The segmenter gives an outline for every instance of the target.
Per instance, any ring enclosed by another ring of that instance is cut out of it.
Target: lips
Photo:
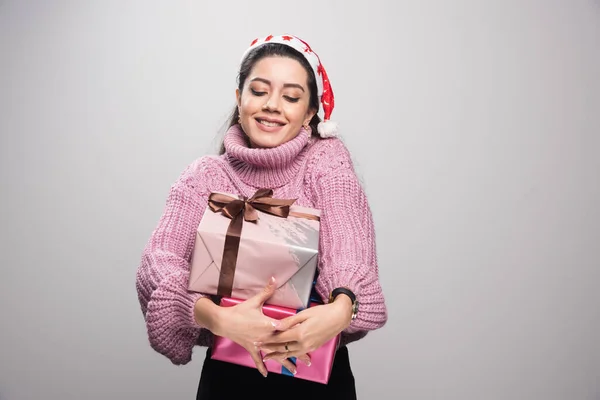
[[[285,123],[281,122],[280,121],[267,118],[256,118],[256,121],[260,124],[269,127],[280,127],[285,125]]]

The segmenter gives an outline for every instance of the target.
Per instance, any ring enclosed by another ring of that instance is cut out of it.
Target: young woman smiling
[[[255,40],[242,56],[236,93],[236,105],[219,155],[202,157],[191,163],[171,188],[164,212],[144,251],[137,275],[137,290],[151,346],[176,364],[189,363],[195,345],[208,347],[197,393],[197,399],[228,399],[251,393],[260,396],[268,392],[277,393],[286,398],[323,399],[356,399],[354,376],[349,363],[348,344],[363,338],[369,331],[381,328],[387,322],[387,310],[379,279],[373,220],[366,196],[355,174],[349,152],[337,136],[336,126],[329,118],[334,106],[334,97],[327,74],[318,56],[305,41],[290,35],[270,36]],[[318,274],[314,290],[323,303],[278,322],[262,314],[262,304],[274,293],[276,282],[266,282],[263,292],[235,307],[220,307],[205,295],[188,291],[189,265],[198,226],[211,192],[237,193],[250,197],[260,188],[273,189],[275,198],[297,198],[296,204],[321,209],[321,230]],[[342,340],[336,355],[329,384],[325,385],[280,374],[267,374],[260,351],[267,353],[266,358],[277,360],[294,374],[295,368],[288,358],[295,357],[309,366],[310,352],[340,333]],[[252,355],[258,370],[214,360],[210,358],[213,335],[225,337],[241,345]],[[322,104],[323,122],[318,115]]]

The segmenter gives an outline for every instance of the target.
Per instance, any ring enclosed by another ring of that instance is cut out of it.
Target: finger
[[[264,322],[265,326],[269,331],[263,338],[267,338],[278,331],[281,324],[280,320],[278,320],[271,318],[266,317]]]
[[[274,351],[267,350],[260,348],[258,349],[262,352],[260,353],[264,353],[265,355],[273,352]]]
[[[305,353],[303,353],[299,350],[293,351],[295,350],[286,351],[285,349],[281,350],[266,350],[261,347],[261,350],[267,354],[263,358],[264,362],[265,361],[272,358],[279,360],[295,357],[309,367],[311,364],[311,359],[309,355]],[[268,358],[267,355],[272,355]]]
[[[306,355],[305,351],[303,350],[297,350],[299,351],[283,352],[273,352],[266,355],[263,359],[265,362],[272,359],[280,361],[284,359],[295,357],[296,358],[300,358],[300,356],[302,356]],[[310,363],[310,359],[307,361]]]
[[[300,354],[302,355],[298,355],[297,358],[298,359],[304,363],[305,365],[310,366],[311,364],[311,359],[309,355],[307,354]]]
[[[251,302],[257,306],[257,307],[261,307],[267,299],[268,300],[272,295],[275,291],[276,286],[274,277],[271,277],[267,284],[262,290],[249,300]]]
[[[261,344],[263,345],[259,345],[259,349],[262,351],[269,353],[276,352],[285,352],[285,349],[283,344]]]
[[[297,372],[297,370],[296,365],[286,358],[287,359],[280,360],[279,362],[288,370],[293,374],[295,375]]]
[[[278,328],[277,326],[277,330],[282,331],[287,331],[287,330],[292,328],[298,324],[301,323],[307,319],[307,315],[300,313],[283,319],[278,322],[280,322]]]
[[[294,342],[290,343],[291,342],[287,342],[282,344],[280,343],[271,343],[263,344],[259,345],[260,350],[270,353],[275,352],[284,353],[292,351],[300,347],[298,343]]]
[[[249,350],[249,352],[252,358],[255,363],[258,370],[264,377],[267,377],[267,373],[268,373],[263,361],[258,350]]]
[[[286,343],[290,343],[299,342],[300,340],[301,333],[299,329],[292,329],[281,332],[277,332],[266,337],[258,343],[259,348],[260,347],[272,345],[282,345]],[[280,328],[275,328],[278,330]]]

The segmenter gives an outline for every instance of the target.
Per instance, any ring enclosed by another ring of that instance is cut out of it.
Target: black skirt
[[[338,350],[335,357],[330,379],[327,385],[270,372],[265,379],[257,369],[246,367],[211,359],[211,352],[210,347],[207,351],[202,371],[197,394],[197,400],[211,400],[215,399],[224,400],[238,400],[252,398],[273,399],[334,400],[356,400],[355,380],[350,366],[348,350],[346,346],[342,346]]]

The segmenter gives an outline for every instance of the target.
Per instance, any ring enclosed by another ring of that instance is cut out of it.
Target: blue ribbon
[[[283,365],[282,368],[281,374],[283,375],[292,376],[293,378],[294,374],[286,368]],[[296,364],[296,357],[292,357],[287,360],[291,361],[295,366]]]

